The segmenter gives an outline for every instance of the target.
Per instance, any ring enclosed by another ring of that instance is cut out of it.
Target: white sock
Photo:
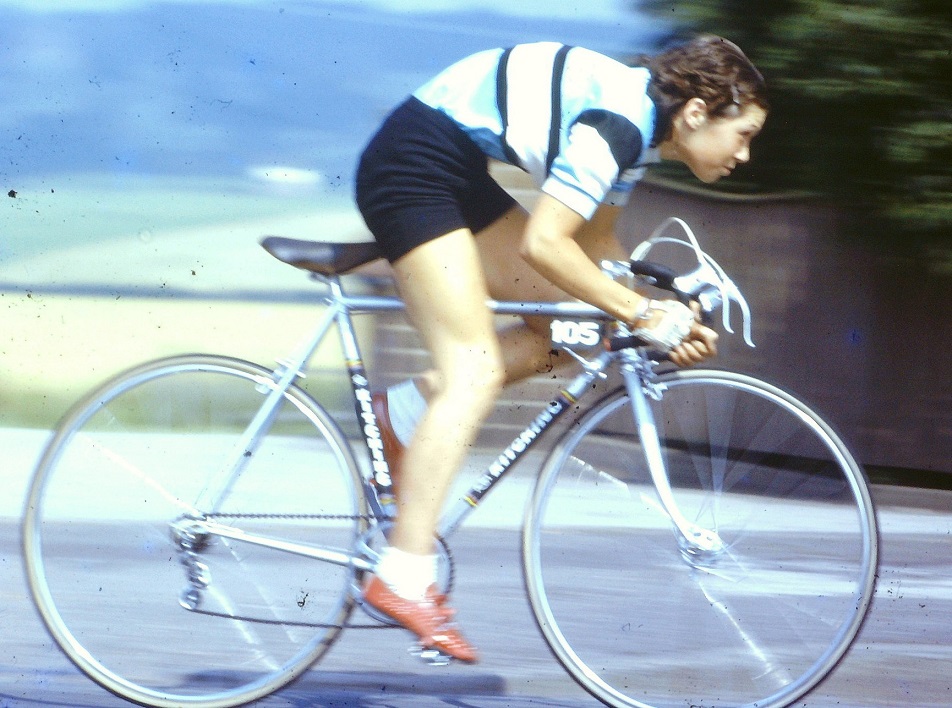
[[[412,438],[418,423],[427,410],[427,403],[412,379],[391,386],[387,390],[387,399],[390,421],[394,434],[403,445],[407,446]]]
[[[375,570],[376,575],[395,592],[403,598],[417,602],[424,600],[426,591],[437,579],[437,556],[408,553],[394,547],[390,546],[384,548]]]

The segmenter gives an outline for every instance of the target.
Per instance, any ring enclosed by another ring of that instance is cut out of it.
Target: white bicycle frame
[[[370,470],[364,473],[364,493],[377,522],[392,520],[392,489],[388,465],[379,452],[379,430],[373,411],[360,403],[370,401],[369,385],[352,318],[355,314],[394,312],[405,310],[404,302],[395,296],[346,295],[339,276],[312,273],[312,278],[328,286],[330,293],[324,300],[326,308],[314,332],[289,359],[281,361],[270,379],[259,384],[269,393],[233,451],[230,464],[223,466],[195,502],[196,514],[180,523],[183,534],[209,533],[362,570],[372,570],[374,559],[343,551],[336,551],[250,534],[209,518],[214,516],[273,423],[289,387],[303,374],[306,364],[332,327],[337,327],[353,391],[357,414],[364,422],[365,443],[372,462]],[[631,403],[642,451],[661,505],[671,521],[682,551],[694,555],[722,550],[723,543],[715,531],[698,526],[682,515],[673,495],[649,398],[660,399],[664,390],[655,382],[654,363],[645,350],[636,347],[612,351],[607,347],[588,360],[566,347],[563,348],[581,364],[581,371],[497,457],[469,491],[447,510],[437,532],[445,538],[454,532],[509,469],[529,451],[545,431],[591,389],[593,380],[605,377],[608,369],[618,360]],[[725,325],[730,332],[729,301],[738,303],[743,314],[745,339],[751,346],[749,308],[739,290],[715,261],[702,251],[688,225],[678,218],[667,219],[633,254],[633,259],[641,258],[657,243],[676,243],[694,248],[699,267],[674,282],[711,307],[722,306]],[[490,301],[486,304],[494,314],[549,317],[610,323],[612,318],[597,308],[577,302]],[[661,235],[670,224],[681,225],[691,242]],[[623,264],[605,262],[602,270],[612,278],[626,273]],[[628,329],[615,323],[624,334]]]

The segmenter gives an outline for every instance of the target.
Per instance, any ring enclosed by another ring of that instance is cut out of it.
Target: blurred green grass
[[[2,256],[0,262],[0,425],[49,428],[76,399],[107,377],[147,359],[193,351],[227,354],[269,365],[296,347],[320,318],[320,289],[308,283],[304,274],[274,260],[257,245],[261,235],[271,233],[311,239],[361,240],[368,237],[348,197],[315,189],[267,185],[257,193],[247,186],[206,179],[116,180],[100,175],[70,177],[26,186],[4,204]],[[337,377],[320,371],[342,371],[337,337],[331,335],[316,357],[312,385],[334,397]],[[364,317],[361,334],[366,356],[371,350],[372,323]],[[301,293],[313,289],[314,302],[301,302]]]

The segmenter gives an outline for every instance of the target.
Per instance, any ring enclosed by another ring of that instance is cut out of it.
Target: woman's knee
[[[481,416],[486,414],[494,404],[505,383],[506,377],[502,356],[488,353],[482,356],[458,359],[459,366],[454,366],[452,370],[438,373],[436,396],[465,405],[467,409]]]
[[[490,361],[480,370],[472,372],[467,378],[467,385],[474,389],[483,391],[488,398],[494,400],[505,385],[506,376],[504,359],[501,353]]]
[[[490,351],[482,352],[460,368],[456,381],[464,388],[478,390],[486,390],[489,396],[500,390],[504,384],[505,378],[505,366],[501,348],[497,342],[493,342],[493,347],[486,347]]]

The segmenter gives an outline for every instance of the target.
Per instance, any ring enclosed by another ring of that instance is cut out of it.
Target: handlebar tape
[[[639,260],[632,260],[630,266],[633,274],[645,278],[648,284],[672,292],[683,305],[690,306],[691,301],[698,301],[688,293],[679,289],[673,284],[677,275],[673,270],[666,266],[654,262]],[[713,313],[702,309],[700,316],[701,323],[709,327],[713,321]],[[638,344],[629,344],[618,348],[626,348],[626,346],[638,346]]]
[[[678,288],[673,283],[678,274],[669,267],[657,263],[641,260],[632,260],[630,266],[633,274],[644,278],[648,284],[672,292],[683,305],[690,305],[691,296]]]
[[[627,336],[613,337],[606,340],[606,347],[608,350],[613,352],[635,347],[646,346],[646,342],[639,337],[632,335]]]
[[[633,335],[608,338],[605,342],[605,345],[608,350],[613,352],[628,348],[648,346],[642,338]],[[666,352],[653,351],[648,353],[648,358],[654,361],[668,361],[670,357]]]

